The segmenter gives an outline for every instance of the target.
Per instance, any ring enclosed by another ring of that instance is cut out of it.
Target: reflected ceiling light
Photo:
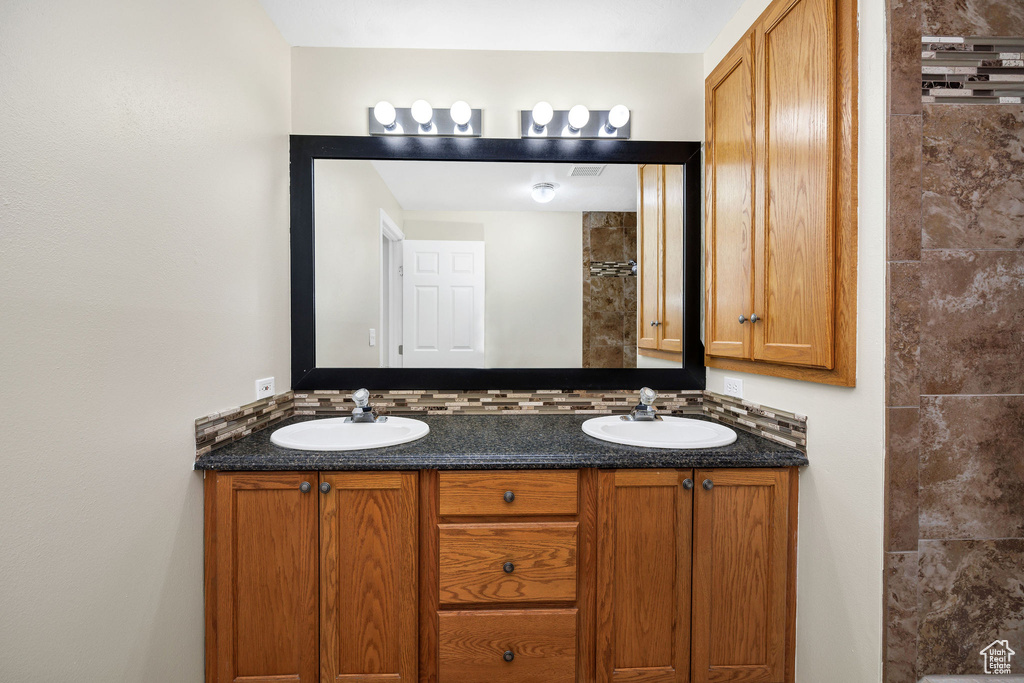
[[[620,104],[615,106],[609,111],[606,126],[608,133],[613,133],[618,129],[623,127],[629,122],[630,116],[629,109],[625,106]]]
[[[539,183],[532,186],[531,196],[534,201],[540,203],[549,203],[555,196],[556,185],[552,183]]]
[[[472,116],[472,109],[468,103],[460,100],[452,104],[450,108],[450,116],[460,132],[465,132],[468,130],[470,121]]]
[[[575,105],[569,110],[568,117],[568,125],[570,133],[576,133],[586,126],[590,118],[590,113],[587,107],[583,105]]]
[[[397,115],[395,107],[390,103],[386,101],[380,101],[374,106],[373,111],[374,118],[387,130],[393,130],[396,126]]]
[[[550,123],[553,117],[554,111],[551,105],[545,101],[541,101],[536,104],[532,111],[532,119],[535,131],[539,133]]]
[[[431,106],[426,100],[420,99],[413,103],[411,109],[411,114],[414,120],[425,130],[429,130],[433,116],[433,110]]]

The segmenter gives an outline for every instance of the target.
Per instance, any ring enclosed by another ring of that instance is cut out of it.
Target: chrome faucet
[[[352,399],[357,406],[352,410],[352,416],[346,420],[355,423],[369,423],[386,422],[387,416],[378,416],[369,403],[369,392],[366,388],[362,388],[352,393]]]
[[[639,404],[632,408],[628,415],[624,415],[621,419],[627,421],[652,421],[660,419],[652,405],[657,397],[657,392],[649,387],[645,387],[640,390]]]

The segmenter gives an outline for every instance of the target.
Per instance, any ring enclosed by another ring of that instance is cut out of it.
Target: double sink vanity
[[[805,454],[751,433],[736,432],[709,418],[660,416],[641,403],[630,416],[541,415],[429,416],[421,420],[377,416],[369,406],[356,406],[355,419],[297,416],[202,456],[195,467],[206,471],[207,680],[494,683],[793,681],[797,467],[808,464]]]

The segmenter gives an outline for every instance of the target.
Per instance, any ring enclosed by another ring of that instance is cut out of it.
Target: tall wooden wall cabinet
[[[848,386],[855,384],[856,318],[856,131],[857,56],[854,0],[775,0],[706,80],[705,362],[706,366]]]
[[[684,236],[684,179],[682,167],[644,164],[638,168],[639,189],[638,244],[638,326],[637,345],[639,354],[671,360],[681,361],[683,348],[683,284]]]

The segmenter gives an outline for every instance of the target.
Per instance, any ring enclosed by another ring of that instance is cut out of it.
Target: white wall
[[[744,398],[808,415],[808,467],[801,473],[798,584],[797,682],[802,683],[863,683],[881,680],[882,603],[883,445],[884,412],[883,379],[884,332],[885,138],[885,40],[884,3],[862,1],[860,9],[860,121],[858,324],[857,388],[848,389],[745,374],[708,370],[708,389],[723,391],[724,376],[738,374],[744,381]],[[707,75],[769,4],[769,0],[748,0],[704,55]]]
[[[255,378],[273,375],[284,390],[289,376],[288,213],[289,50],[255,0],[93,0],[5,0],[0,6],[0,391],[3,442],[0,460],[0,675],[3,681],[201,681],[203,677],[202,475],[192,472],[195,417],[253,400]]]
[[[620,102],[632,109],[632,134],[635,139],[658,140],[697,140],[703,137],[703,57],[696,54],[542,52],[310,48],[295,48],[292,52],[293,108],[293,133],[302,134],[367,135],[367,108],[384,98],[403,108],[422,97],[441,109],[462,98],[475,107],[484,109],[484,136],[519,138],[519,109],[531,109],[538,100],[547,100],[558,110],[582,103],[593,109],[607,109]]]
[[[318,367],[379,367],[382,342],[378,336],[377,346],[369,347],[369,329],[380,329],[381,251],[380,214],[381,208],[402,229],[403,211],[369,160],[317,160],[314,167],[315,282],[316,359]]]
[[[582,214],[578,212],[453,212],[409,211],[404,215],[407,239],[482,239],[469,236],[476,230],[485,243],[485,366],[489,368],[578,368],[582,366]]]

